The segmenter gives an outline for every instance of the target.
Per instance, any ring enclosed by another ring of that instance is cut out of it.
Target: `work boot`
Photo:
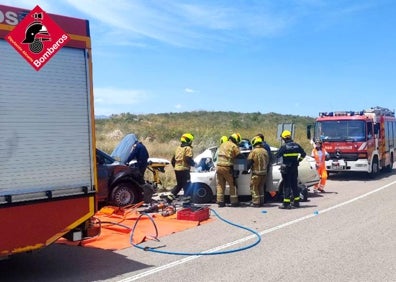
[[[290,203],[283,203],[280,207],[279,205],[279,209],[291,209],[291,207]]]
[[[233,207],[239,207],[240,206],[239,202],[235,202],[237,203],[231,203],[230,206]]]
[[[300,206],[300,205],[299,201],[295,201],[294,203],[293,201],[293,207],[295,208],[299,208]]]
[[[225,202],[219,202],[217,203],[219,208],[225,207]]]

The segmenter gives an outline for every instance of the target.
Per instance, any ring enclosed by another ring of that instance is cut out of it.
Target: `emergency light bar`
[[[320,112],[319,115],[320,117],[324,117],[341,116],[349,116],[360,115],[360,116],[364,115],[364,111],[338,111],[336,112]]]

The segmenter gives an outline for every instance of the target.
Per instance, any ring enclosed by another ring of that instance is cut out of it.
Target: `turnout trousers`
[[[293,166],[287,167],[285,173],[282,173],[283,185],[283,193],[284,197],[283,202],[284,205],[289,205],[291,201],[291,198],[294,197],[293,200],[298,203],[300,199],[299,194],[300,196],[300,191],[297,184],[298,172],[298,166],[294,165]]]
[[[264,204],[264,187],[266,179],[266,175],[262,175],[252,174],[250,184],[250,190],[252,197],[252,203],[256,205]]]
[[[190,171],[188,170],[175,170],[176,181],[177,183],[175,187],[171,190],[171,193],[175,196],[177,196],[179,192],[183,189],[184,193],[184,195],[187,195],[187,187],[190,183],[191,176],[190,175]]]
[[[233,168],[231,167],[221,166],[217,166],[216,170],[217,184],[217,193],[216,197],[217,203],[225,202],[224,201],[224,197],[226,186],[227,182],[228,183],[230,192],[230,200],[231,204],[235,204],[238,203],[238,196],[234,178],[233,173]]]

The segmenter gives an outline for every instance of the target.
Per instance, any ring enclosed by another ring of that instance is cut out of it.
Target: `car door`
[[[298,172],[299,182],[303,183],[305,186],[309,187],[318,183],[320,179],[320,178],[316,169],[315,169],[313,164],[314,162],[313,158],[306,156],[303,161],[301,161],[298,168]]]
[[[105,154],[102,151],[98,150],[96,151],[97,173],[97,186],[98,184],[97,195],[98,201],[103,201],[107,199],[108,195],[108,189],[109,181],[112,176],[113,172],[113,169],[111,165],[114,161],[111,159],[107,158]]]

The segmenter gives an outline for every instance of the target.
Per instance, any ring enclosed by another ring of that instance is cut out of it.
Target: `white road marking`
[[[260,235],[268,234],[269,233],[300,222],[319,215],[341,207],[352,203],[356,201],[369,196],[393,185],[396,184],[396,180],[390,183],[369,192],[359,196],[352,199],[319,211],[302,217],[279,225],[263,231],[259,232]],[[203,255],[197,255],[195,256],[190,256],[155,268],[124,279],[118,281],[125,282],[134,281],[148,276],[153,274],[182,264],[193,260],[197,259]],[[251,235],[240,239],[214,248],[203,252],[208,253],[225,249],[231,246],[239,244],[257,237],[256,235]]]

